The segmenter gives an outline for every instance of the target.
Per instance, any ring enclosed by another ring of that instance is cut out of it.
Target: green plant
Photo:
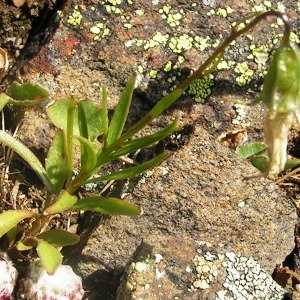
[[[107,175],[97,175],[100,169],[106,164],[134,152],[139,149],[145,148],[163,139],[175,131],[179,129],[177,120],[156,133],[138,138],[133,137],[177,100],[194,81],[208,75],[215,70],[227,46],[262,20],[273,15],[284,20],[286,31],[282,42],[286,46],[290,32],[290,27],[285,15],[278,12],[271,11],[252,14],[241,21],[234,27],[231,34],[199,68],[194,72],[175,90],[161,99],[149,113],[143,117],[132,127],[124,132],[124,126],[127,118],[135,83],[135,76],[130,78],[121,96],[112,118],[108,121],[107,96],[107,89],[102,87],[102,107],[97,105],[88,100],[81,101],[71,98],[58,101],[48,108],[47,112],[50,119],[58,129],[47,156],[44,166],[32,152],[18,140],[4,131],[0,131],[0,141],[12,149],[24,159],[40,177],[47,190],[46,199],[38,214],[29,210],[10,210],[0,213],[0,237],[6,234],[9,244],[9,251],[15,250],[22,252],[35,249],[43,265],[48,273],[53,274],[63,261],[59,248],[77,243],[80,239],[77,235],[60,229],[44,230],[44,226],[52,215],[60,214],[69,210],[90,210],[102,213],[113,214],[120,214],[132,216],[141,214],[141,208],[135,205],[119,199],[109,197],[97,196],[81,198],[77,195],[78,189],[86,184],[114,180],[121,180],[135,176],[156,165],[169,155],[166,151],[149,161],[137,166],[133,166]],[[27,84],[13,84],[6,93],[0,94],[0,110],[7,104],[22,105],[33,105],[45,100],[48,96],[47,92],[35,85]],[[270,91],[265,88],[260,99],[266,103],[272,114],[276,114],[281,106],[275,106],[269,103],[269,98]],[[79,172],[74,176],[75,161],[73,148],[79,147]],[[16,224],[30,218],[28,229],[23,229]],[[276,74],[269,81],[278,85]],[[275,71],[271,68],[272,77]]]

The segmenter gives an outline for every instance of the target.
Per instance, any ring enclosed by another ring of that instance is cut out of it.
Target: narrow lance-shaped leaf
[[[105,136],[106,141],[106,145],[109,145],[116,141],[121,135],[122,134],[127,117],[132,98],[136,76],[132,76],[129,80],[122,94],[119,102],[115,110],[111,121],[108,130],[106,138]]]
[[[56,134],[53,140],[45,161],[45,167],[50,180],[55,190],[56,194],[60,192],[66,180],[67,176],[67,155],[65,149],[63,132],[60,129]]]
[[[108,102],[107,90],[106,86],[103,86],[102,89],[102,111],[101,113],[103,125],[103,136],[105,137],[107,136],[108,128],[108,111],[107,100]],[[106,141],[107,143],[106,138],[104,138],[104,142],[103,147],[106,148],[107,146]]]
[[[164,152],[151,160],[137,166],[127,168],[123,170],[109,174],[109,175],[102,176],[88,180],[84,183],[86,184],[112,180],[122,180],[130,178],[142,173],[143,172],[147,170],[152,168],[158,164],[164,159],[169,156],[169,152]]]
[[[80,172],[88,173],[92,171],[95,167],[97,162],[97,152],[94,145],[88,140],[83,137],[79,136],[74,136],[76,139],[80,141],[81,147],[81,170]]]
[[[28,218],[36,216],[33,212],[25,210],[8,210],[6,211],[1,213],[0,216],[0,237],[1,237],[18,224],[21,220]]]
[[[167,95],[162,98],[148,114],[143,117],[134,125],[127,131],[116,141],[112,145],[108,145],[108,146],[105,152],[110,153],[116,149],[126,141],[134,136],[137,132],[141,130],[147,125],[154,119],[158,116],[166,109],[171,105],[183,94],[184,90],[185,89],[180,89],[178,88],[170,94]]]
[[[37,252],[38,255],[41,261],[41,262],[48,274],[54,274],[58,267],[61,265],[62,261],[62,255],[58,249],[57,249],[52,245],[45,241],[41,239],[38,239]]]
[[[140,215],[142,211],[141,208],[135,205],[116,198],[105,198],[101,196],[91,197],[85,198],[78,200],[76,204],[72,208],[72,210],[76,210],[93,211],[106,214],[121,215],[135,216]]]
[[[44,168],[39,160],[34,154],[32,151],[31,151],[23,144],[15,138],[4,131],[0,130],[0,142],[4,144],[9,147],[25,160],[31,167],[39,176],[48,190],[52,193],[54,192],[54,189],[45,169]]]
[[[62,247],[70,245],[73,245],[78,243],[80,239],[78,235],[59,229],[52,229],[54,230],[49,230],[44,232],[39,235],[38,234],[38,238],[43,240],[51,244],[56,247]]]
[[[71,208],[76,202],[77,201],[77,197],[73,195],[71,195],[66,191],[64,190],[57,196],[56,201],[47,208],[44,213],[45,215],[52,214],[60,213],[65,211]]]
[[[107,162],[117,158],[136,151],[147,147],[163,139],[179,129],[177,125],[179,120],[175,120],[169,125],[165,128],[151,135],[146,136],[138,139],[130,140],[124,143],[118,150],[112,151],[111,146],[104,151],[98,153],[98,157],[97,166],[100,166]],[[115,146],[116,146],[119,140],[117,140]]]

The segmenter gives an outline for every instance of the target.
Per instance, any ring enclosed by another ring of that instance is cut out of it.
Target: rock
[[[260,106],[253,108],[233,107],[225,101],[232,98],[237,100],[252,99],[256,93],[247,93],[249,89],[255,92],[259,90],[261,75],[266,68],[254,54],[270,54],[282,28],[275,26],[271,32],[269,25],[261,24],[253,30],[252,35],[239,40],[229,48],[213,81],[204,82],[203,86],[198,82],[199,94],[188,93],[157,121],[152,124],[149,131],[159,128],[176,116],[180,116],[181,125],[188,125],[196,129],[190,133],[191,141],[182,143],[182,148],[156,168],[128,184],[129,188],[122,192],[129,194],[127,200],[142,206],[145,214],[139,218],[115,217],[102,221],[91,236],[82,240],[88,240],[81,254],[70,256],[86,279],[88,299],[113,299],[119,277],[125,265],[142,241],[151,234],[167,247],[172,237],[180,236],[192,246],[199,240],[212,244],[212,252],[217,252],[220,244],[227,255],[223,259],[232,264],[238,258],[257,262],[270,275],[275,265],[281,263],[294,247],[293,232],[297,216],[293,207],[273,182],[260,178],[244,180],[246,176],[256,175],[257,171],[216,140],[219,134],[236,127],[247,128],[249,140],[260,138],[261,122],[264,111]],[[109,92],[109,108],[114,108],[126,81],[133,72],[139,72],[138,88],[134,96],[129,122],[132,124],[149,110],[162,95],[177,85],[215,49],[216,44],[229,34],[232,23],[239,20],[251,11],[261,7],[246,1],[229,1],[230,7],[219,1],[196,1],[192,3],[171,0],[167,3],[158,1],[124,1],[113,6],[112,1],[86,2],[69,1],[65,9],[62,22],[47,46],[43,47],[38,55],[22,68],[23,80],[41,84],[49,91],[52,100],[72,96],[91,99],[99,103],[100,85],[107,84]],[[37,133],[34,112],[26,115],[22,135],[17,137],[40,150],[39,144],[48,147],[47,133],[49,129],[47,124]],[[183,275],[182,271],[190,268],[194,277],[189,279],[186,275],[189,286],[180,286],[180,293],[198,297],[198,290],[191,293],[187,290],[195,281],[197,286],[208,287],[202,279],[198,280],[193,266],[183,265],[178,277]],[[44,35],[36,35],[32,48],[28,50],[31,57],[53,30],[54,21]],[[219,281],[219,289],[204,289],[208,294],[218,292],[221,299],[224,280],[213,265],[209,265]],[[193,247],[182,258],[178,248],[172,248],[179,260],[192,259],[196,254]],[[26,57],[26,52],[15,45],[9,57]],[[296,2],[282,1],[291,10],[297,10]],[[35,139],[26,139],[25,132],[35,133]],[[209,103],[195,105],[195,100],[204,102],[210,93]],[[21,40],[21,47],[28,38],[28,30]],[[164,280],[163,269],[154,274]],[[127,288],[134,291],[134,285],[127,280]],[[255,75],[249,79],[244,67],[246,63],[246,70]],[[58,15],[51,10],[50,15],[56,21]],[[145,283],[144,288],[152,290],[151,283]],[[277,9],[277,1],[270,1],[273,8]],[[208,272],[206,267],[198,270],[204,273]],[[1,47],[8,50],[2,40]],[[265,4],[261,4],[263,9],[269,9]],[[45,112],[37,110],[40,117]],[[35,129],[29,131],[29,124]]]
[[[258,263],[266,276],[271,275],[276,265],[282,263],[287,255],[293,250],[294,244],[293,230],[297,219],[294,207],[282,194],[279,188],[271,181],[261,178],[247,180],[243,177],[257,174],[256,170],[246,162],[238,158],[234,152],[220,144],[202,128],[198,127],[189,143],[148,174],[148,178],[141,178],[138,184],[125,200],[141,205],[145,213],[139,218],[131,218],[119,216],[113,217],[97,228],[90,238],[79,262],[79,267],[84,274],[90,274],[100,266],[86,259],[93,256],[106,262],[111,268],[122,265],[136,249],[149,234],[154,235],[159,242],[163,235],[166,239],[160,247],[172,247],[173,253],[174,260],[189,260],[180,266],[180,273],[184,271],[191,264],[196,253],[187,250],[180,252],[181,245],[179,237],[173,247],[171,241],[173,237],[178,235],[196,243],[201,240],[213,245],[211,253],[218,253],[219,249],[228,252],[226,260],[235,265],[237,257],[241,256],[240,261],[244,259],[254,264]],[[186,290],[181,287],[181,293],[185,293],[189,290],[185,284]],[[127,281],[127,285],[133,285],[132,281]],[[195,247],[190,247],[191,251],[195,251]],[[153,253],[164,255],[158,251]],[[218,289],[224,284],[225,278]],[[149,277],[144,283],[149,283]],[[182,277],[181,273],[175,278]],[[239,205],[242,201],[244,205]]]
[[[217,300],[234,299],[279,300],[289,296],[289,293],[276,283],[268,273],[262,269],[256,261],[250,256],[226,251],[226,245],[222,244],[215,245],[202,241],[196,241],[189,237],[176,235],[167,237],[156,235],[149,235],[142,243],[128,265],[123,276],[117,295],[116,300],[146,299],[160,300],[158,299],[190,299]],[[148,265],[142,272],[138,272],[134,266],[139,263]],[[157,254],[161,255],[162,259],[158,262],[154,259]],[[198,273],[199,266],[203,271]]]

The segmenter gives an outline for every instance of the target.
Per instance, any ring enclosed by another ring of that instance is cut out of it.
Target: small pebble
[[[147,266],[147,264],[142,262],[136,262],[135,266],[135,270],[138,272],[142,272],[146,270]]]
[[[207,289],[209,288],[209,284],[207,282],[200,280],[196,280],[193,284],[194,287],[197,288],[203,289]]]
[[[205,273],[209,273],[210,271],[210,267],[206,265],[202,266],[202,272]]]

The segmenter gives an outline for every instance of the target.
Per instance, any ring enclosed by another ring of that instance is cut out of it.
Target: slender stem
[[[114,143],[104,150],[109,153],[120,146],[125,141],[147,125],[156,117],[162,113],[166,109],[175,102],[194,81],[212,72],[217,65],[217,61],[222,57],[225,50],[232,42],[258,24],[260,21],[272,16],[280,18],[284,22],[285,28],[285,32],[281,42],[288,40],[291,32],[291,27],[287,15],[276,11],[269,11],[262,13],[256,13],[251,15],[238,23],[233,29],[229,37],[222,43],[216,49],[198,69],[193,73],[175,90],[161,99],[151,111],[125,133]],[[239,30],[238,28],[241,23],[246,21],[250,18],[254,19],[249,23]]]
[[[289,22],[288,17],[286,14],[275,11],[268,11],[258,15],[256,14],[250,16],[250,18],[254,18],[249,24],[242,28],[238,29],[239,25],[244,21],[248,20],[249,17],[242,20],[235,26],[233,28],[229,37],[227,37],[223,43],[219,45],[213,53],[208,58],[195,72],[191,74],[189,78],[178,87],[184,90],[195,80],[204,76],[208,72],[205,72],[207,68],[213,64],[215,60],[222,56],[225,50],[232,42],[255,26],[261,21],[271,16],[280,18],[283,22],[285,26],[285,30],[284,35],[282,39],[282,43],[288,41],[290,36],[291,30],[291,26]]]
[[[74,117],[76,105],[76,100],[72,98],[69,105],[68,109],[67,122],[66,143],[67,163],[67,172],[68,172],[66,185],[68,186],[71,183],[73,174],[73,135]]]

